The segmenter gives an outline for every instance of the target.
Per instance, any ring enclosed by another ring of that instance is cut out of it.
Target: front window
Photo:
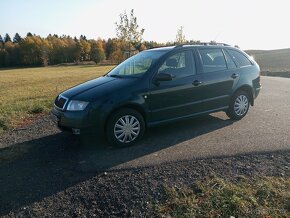
[[[146,73],[151,66],[166,52],[162,51],[144,51],[142,52],[137,54],[126,60],[119,65],[111,71],[108,75],[108,76],[117,77],[138,77]]]
[[[166,59],[164,63],[161,66],[158,71],[158,73],[165,73],[170,74],[176,78],[181,78],[194,75],[195,73],[195,67],[193,67],[194,63],[194,59],[191,51],[183,51],[173,55]]]

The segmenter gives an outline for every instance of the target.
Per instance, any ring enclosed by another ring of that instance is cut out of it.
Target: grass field
[[[290,179],[273,177],[258,177],[252,178],[244,177],[240,177],[238,181],[232,181],[226,179],[215,177],[216,178],[202,180],[197,182],[190,187],[183,187],[179,189],[172,187],[165,187],[166,196],[163,202],[156,206],[158,213],[165,214],[169,217],[195,217],[198,213],[198,217],[274,217],[290,217]]]
[[[0,132],[8,128],[13,128],[28,120],[37,114],[48,113],[52,107],[54,99],[58,93],[72,86],[91,79],[101,76],[110,70],[113,66],[72,66],[68,67],[57,67],[35,68],[18,69],[8,70],[0,70]]]

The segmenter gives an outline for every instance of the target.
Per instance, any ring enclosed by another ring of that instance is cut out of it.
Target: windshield
[[[109,73],[108,72],[108,76],[117,77],[137,77],[141,76],[146,73],[151,66],[166,52],[163,51],[145,51],[137,54],[131,57],[120,64],[116,67]]]

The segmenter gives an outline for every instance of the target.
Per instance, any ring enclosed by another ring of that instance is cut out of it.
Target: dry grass
[[[113,66],[72,66],[66,67],[28,68],[24,69],[2,70],[0,72],[0,133],[1,130],[17,126],[26,119],[32,117],[36,114],[43,113],[47,113],[51,110],[54,99],[58,93],[70,87],[88,80],[101,76],[110,70]]]
[[[243,177],[235,182],[219,178],[208,179],[196,182],[192,187],[184,187],[180,189],[168,187],[165,188],[166,192],[166,197],[163,203],[159,204],[157,208],[158,213],[170,217],[228,217],[232,216],[237,217],[290,217],[290,178],[264,177],[249,178]]]

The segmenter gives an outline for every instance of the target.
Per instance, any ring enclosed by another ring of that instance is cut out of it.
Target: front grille
[[[65,106],[68,100],[68,99],[60,95],[55,99],[54,105],[55,103],[55,106],[61,109],[64,109]]]

